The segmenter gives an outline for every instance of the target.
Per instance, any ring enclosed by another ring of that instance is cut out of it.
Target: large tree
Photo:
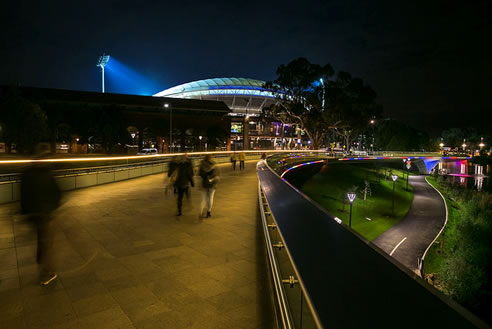
[[[277,79],[272,82],[266,82],[265,87],[273,92],[278,101],[275,105],[265,109],[265,115],[275,120],[299,125],[306,133],[315,149],[319,148],[326,136],[327,132],[331,129],[344,138],[348,148],[350,143],[350,136],[367,126],[370,117],[378,115],[381,109],[375,105],[375,92],[360,79],[355,79],[345,72],[339,72],[334,79],[334,71],[331,65],[323,65],[313,64],[304,58],[298,58],[285,65],[280,65],[276,71]]]

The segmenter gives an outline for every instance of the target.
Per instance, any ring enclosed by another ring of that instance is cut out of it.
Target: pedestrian
[[[173,160],[169,167],[168,173],[168,177],[174,177],[174,186],[177,193],[177,216],[182,216],[182,209],[183,197],[185,194],[189,197],[189,184],[194,188],[193,174],[193,170],[191,162],[187,154],[178,157]]]
[[[61,198],[61,192],[52,174],[49,165],[37,162],[35,162],[25,169],[21,177],[21,212],[26,215],[29,221],[36,226],[37,236],[37,255],[36,259],[40,269],[40,285],[47,285],[57,278],[54,259],[53,212],[58,208]]]
[[[219,180],[219,176],[217,170],[216,165],[212,158],[210,154],[207,154],[204,159],[200,162],[199,174],[202,179],[202,186],[203,190],[202,195],[202,200],[200,210],[200,217],[203,217],[206,208],[206,213],[205,217],[208,218],[211,216],[211,212],[215,191],[215,186]]]
[[[263,153],[261,156],[262,161],[263,160],[266,160],[267,155],[265,154],[267,153]]]
[[[236,168],[236,163],[238,159],[238,154],[236,152],[232,152],[234,153],[232,154],[230,160],[231,158],[231,161],[233,169],[234,171]]]
[[[240,170],[244,170],[245,158],[245,154],[244,152],[240,152],[239,154],[240,166]]]

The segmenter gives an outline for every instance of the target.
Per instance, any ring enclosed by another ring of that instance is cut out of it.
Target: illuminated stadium
[[[269,91],[262,87],[265,82],[260,80],[240,78],[213,78],[186,83],[161,91],[153,96],[192,99],[209,100],[222,101],[233,111],[230,115],[241,116],[247,115],[250,116],[258,116],[263,108],[276,102],[274,95]]]

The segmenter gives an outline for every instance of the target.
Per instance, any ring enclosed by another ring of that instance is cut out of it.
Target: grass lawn
[[[333,215],[341,219],[345,224],[349,225],[349,203],[343,204],[342,200],[345,195],[353,186],[357,186],[357,197],[353,204],[352,213],[352,228],[367,239],[372,240],[400,221],[406,215],[413,201],[413,190],[409,184],[409,191],[406,191],[406,180],[402,179],[402,171],[392,169],[393,174],[399,175],[395,188],[395,213],[392,217],[392,204],[393,182],[382,177],[378,182],[376,168],[359,164],[351,165],[345,164],[331,164],[324,166],[322,170],[305,183],[302,188],[303,192],[326,209]],[[367,199],[363,201],[363,191],[366,179],[370,183],[371,195],[367,195]],[[386,168],[380,168],[380,174],[384,174]]]
[[[456,238],[456,225],[460,217],[458,209],[458,204],[447,196],[445,190],[439,185],[434,177],[429,176],[426,180],[430,183],[442,193],[446,201],[446,205],[448,210],[448,221],[443,232],[444,236],[444,253],[450,253],[454,249]],[[440,243],[435,243],[429,250],[426,255],[424,261],[424,272],[428,274],[432,273],[436,273],[444,260],[441,253]],[[441,236],[435,242],[440,242],[442,238],[442,233]]]

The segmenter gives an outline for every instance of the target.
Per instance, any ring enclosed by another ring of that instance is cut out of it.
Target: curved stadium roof
[[[213,78],[186,83],[162,91],[154,95],[160,97],[187,98],[197,99],[216,100],[225,102],[236,114],[245,113],[258,114],[264,106],[276,102],[275,97],[270,91],[262,87],[265,81],[253,79],[239,78]]]

